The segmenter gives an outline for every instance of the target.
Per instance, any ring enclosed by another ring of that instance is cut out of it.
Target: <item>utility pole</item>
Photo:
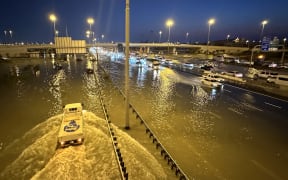
[[[126,110],[126,114],[125,129],[130,129],[129,120],[129,84],[129,51],[130,33],[130,17],[129,12],[130,14],[129,1],[131,0],[126,0],[125,20],[125,93],[126,99],[125,97]]]

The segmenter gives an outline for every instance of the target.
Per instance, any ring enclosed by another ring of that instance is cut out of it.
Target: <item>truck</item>
[[[82,144],[84,140],[83,127],[83,108],[81,103],[73,103],[71,104],[66,104],[63,109],[63,113],[62,120],[58,136],[58,144],[61,148],[66,147],[70,145],[78,145]]]

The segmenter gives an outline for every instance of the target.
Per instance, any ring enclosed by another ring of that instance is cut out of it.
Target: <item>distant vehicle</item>
[[[224,56],[222,55],[215,55],[217,56],[213,56],[213,60],[217,61],[224,62]]]
[[[61,124],[58,136],[58,145],[61,147],[65,147],[71,145],[78,145],[82,144],[84,139],[83,128],[83,111],[81,103],[71,103],[73,104],[68,104],[64,106],[63,111],[62,123]]]
[[[203,74],[204,79],[206,77],[207,78],[217,80],[215,81],[223,83],[225,80],[216,73],[209,73],[207,74]]]
[[[229,71],[227,72],[222,72],[222,74],[230,76],[242,78],[243,76],[244,75],[240,72],[236,71]]]
[[[148,66],[153,68],[154,70],[158,70],[160,65],[160,62],[157,60],[153,60],[151,64],[148,65]]]
[[[288,75],[278,75],[275,77],[271,77],[267,79],[267,82],[272,83],[274,83],[280,86],[288,86]]]
[[[214,66],[207,64],[203,65],[199,68],[205,70],[210,71],[214,68],[212,67]]]
[[[86,71],[88,74],[92,74],[94,72],[92,64],[93,63],[89,60],[88,59],[86,66]]]
[[[213,60],[219,61],[222,62],[232,63],[236,62],[234,63],[238,63],[240,62],[239,58],[226,54],[222,54],[224,55],[219,55],[213,56]]]
[[[257,79],[258,77],[259,70],[258,70],[254,68],[248,68],[248,70],[246,74],[244,75],[247,77],[253,79]]]
[[[193,69],[194,65],[193,63],[183,63],[182,66],[184,68]]]
[[[203,84],[213,88],[213,87],[216,88],[222,87],[223,84],[220,82],[219,82],[213,78],[203,77],[202,77],[201,81]]]
[[[278,72],[275,72],[267,70],[262,70],[256,75],[260,78],[265,78],[263,79],[272,78],[270,77],[275,78],[278,74]]]

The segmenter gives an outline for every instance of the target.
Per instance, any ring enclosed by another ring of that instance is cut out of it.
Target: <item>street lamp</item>
[[[56,30],[55,23],[57,20],[57,18],[55,14],[50,14],[49,18],[50,20],[51,22],[52,20],[53,26],[53,36],[57,35],[56,34]]]
[[[87,17],[87,22],[89,25],[89,27],[90,33],[94,35],[92,32],[92,26],[94,23],[94,19],[90,17],[88,19]],[[90,42],[90,37],[89,40]],[[92,38],[94,38],[93,36]]]
[[[186,41],[188,44],[188,39],[189,33],[187,31],[186,36]]]
[[[172,25],[173,27],[174,21],[172,19],[168,19],[166,22],[166,26],[168,26],[168,55],[169,53],[170,39],[170,29]]]
[[[209,53],[208,47],[210,43],[210,37],[211,25],[215,24],[215,20],[216,19],[212,18],[208,20],[208,30],[207,45],[207,56]]]
[[[104,38],[104,34],[102,34],[101,37],[102,38],[102,42],[105,42],[103,40]]]
[[[161,38],[162,32],[160,29],[159,34],[159,44],[161,42]]]
[[[268,22],[267,20],[264,20],[261,22],[262,28],[259,41],[260,43],[263,35],[265,25],[269,23]]]
[[[168,43],[170,43],[170,30],[171,26],[175,25],[174,24],[174,21],[172,19],[168,19],[166,22],[166,26],[168,27]]]
[[[89,31],[90,30],[91,32],[92,26],[94,23],[94,19],[90,17],[91,18],[87,18],[87,23],[88,23],[90,27]]]
[[[208,32],[207,45],[211,44],[210,43],[210,37],[211,25],[215,24],[215,20],[216,19],[213,18],[209,19],[208,24]]]
[[[285,47],[286,39],[287,41],[286,37],[284,38],[283,39],[283,50],[281,60],[281,65],[284,65],[285,51],[286,51]]]

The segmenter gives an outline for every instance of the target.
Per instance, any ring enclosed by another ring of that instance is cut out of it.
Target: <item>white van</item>
[[[267,79],[267,82],[274,83],[280,86],[288,86],[288,75],[279,75],[275,78],[272,77]]]

